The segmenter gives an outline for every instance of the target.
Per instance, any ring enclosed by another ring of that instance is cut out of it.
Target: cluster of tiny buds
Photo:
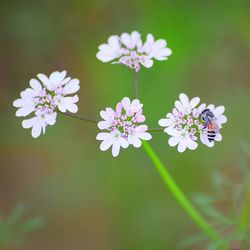
[[[121,133],[119,134],[124,138],[128,138],[129,133],[133,130],[136,126],[133,120],[135,119],[133,118],[132,120],[128,120],[128,117],[125,115],[124,115],[116,117],[112,124],[112,127],[110,128],[113,133],[117,134]]]
[[[55,95],[55,92],[51,93],[47,93],[45,89],[43,89],[38,97],[35,97],[34,103],[36,103],[35,111],[39,111],[51,113],[55,110],[56,106],[56,102],[54,98],[51,96]]]
[[[119,61],[121,63],[126,65],[130,68],[135,70],[135,72],[138,72],[140,69],[140,63],[143,63],[145,60],[145,55],[143,54],[140,55],[133,51],[126,50],[125,56],[121,57]]]

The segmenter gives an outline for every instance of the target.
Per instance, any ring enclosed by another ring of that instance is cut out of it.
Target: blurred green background
[[[12,106],[12,101],[19,97],[20,91],[27,87],[29,80],[39,73],[49,74],[53,71],[66,69],[69,75],[80,79],[81,83],[79,109],[79,114],[98,119],[100,110],[108,106],[113,107],[124,96],[133,96],[132,71],[124,66],[104,64],[97,60],[95,56],[98,45],[105,42],[110,35],[138,30],[145,39],[147,33],[152,33],[157,38],[165,38],[173,52],[167,61],[155,63],[151,69],[142,69],[139,73],[139,96],[144,105],[144,112],[150,127],[157,127],[157,121],[170,111],[180,92],[186,92],[190,97],[199,95],[204,102],[225,106],[228,122],[222,130],[223,140],[211,149],[201,145],[193,152],[177,153],[176,148],[170,148],[167,143],[168,136],[160,133],[154,134],[151,144],[185,193],[190,197],[197,191],[208,192],[212,190],[210,176],[216,169],[237,179],[237,162],[242,155],[239,143],[242,139],[250,141],[249,124],[249,105],[250,83],[249,79],[250,59],[250,5],[248,0],[226,1],[165,1],[133,0],[121,1],[71,0],[51,1],[5,0],[0,2],[0,110],[1,114],[0,147],[0,213],[4,216],[20,201],[28,205],[28,216],[41,215],[46,218],[46,226],[32,234],[22,246],[6,248],[8,249],[39,250],[83,250],[176,250],[180,241],[199,231],[172,197],[143,151],[132,148],[122,151],[118,158],[114,159],[109,152],[101,152],[95,137],[98,130],[93,125],[59,115],[55,126],[48,127],[45,135],[33,140],[29,130],[24,130],[21,126],[22,119],[15,117],[15,110]],[[189,249],[202,249],[193,247]]]

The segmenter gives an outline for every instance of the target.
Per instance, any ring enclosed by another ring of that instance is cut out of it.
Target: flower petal
[[[193,141],[192,139],[188,139],[187,143],[187,147],[191,150],[195,150],[196,149],[198,145],[197,142]]]
[[[223,106],[219,106],[215,108],[213,112],[216,117],[217,117],[223,114],[225,110],[225,107]]]
[[[31,79],[29,83],[32,89],[36,90],[37,91],[41,91],[42,89],[41,85],[39,81],[35,79]]]
[[[112,153],[113,157],[117,157],[119,155],[120,149],[120,145],[119,141],[115,141],[112,146]]]
[[[110,133],[105,132],[101,132],[97,134],[96,139],[99,140],[105,140],[109,138],[110,137]]]
[[[142,132],[144,133],[137,133],[138,138],[145,140],[147,140],[147,141],[152,139],[152,135],[146,132]]]
[[[105,141],[104,139],[100,145],[100,149],[101,151],[105,151],[109,149],[112,145],[113,144],[113,140],[111,139],[106,139]]]
[[[180,136],[180,131],[177,130],[173,128],[168,128],[163,131],[170,135],[176,137]]]
[[[185,109],[189,106],[189,100],[187,95],[183,93],[182,92],[179,96],[179,98],[182,104]]]
[[[192,109],[198,105],[200,101],[200,98],[199,97],[195,97],[191,99],[190,104],[189,104],[191,109]]]
[[[183,152],[185,151],[187,147],[187,143],[186,140],[180,140],[180,141],[177,148],[178,152],[182,153]]]
[[[32,129],[32,133],[31,133],[33,138],[35,138],[39,137],[42,131],[42,127],[41,123],[37,121],[37,122],[34,123]]]
[[[180,141],[180,137],[176,137],[172,136],[174,137],[170,137],[168,141],[168,142],[171,147],[175,147]]]
[[[162,118],[164,119],[160,119],[158,122],[159,125],[163,127],[166,127],[170,125],[170,119]]]

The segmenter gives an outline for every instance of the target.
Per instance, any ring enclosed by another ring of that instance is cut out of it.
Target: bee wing
[[[215,121],[210,121],[212,122],[209,122],[207,127],[209,127],[207,128],[215,131],[218,131],[219,130],[219,126],[218,125]]]

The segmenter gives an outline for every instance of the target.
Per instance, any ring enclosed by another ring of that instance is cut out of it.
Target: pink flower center
[[[113,121],[112,120],[112,125],[110,129],[112,133],[116,136],[118,136],[128,139],[128,136],[134,134],[137,126],[137,113],[132,114],[134,115],[127,116],[127,114],[124,114],[120,115],[116,114]]]
[[[50,91],[45,88],[34,98],[35,105],[35,111],[39,111],[40,112],[49,114],[53,113],[56,107],[58,102],[60,102],[60,100],[63,95],[63,89],[60,85],[59,87],[54,90],[55,91]]]

